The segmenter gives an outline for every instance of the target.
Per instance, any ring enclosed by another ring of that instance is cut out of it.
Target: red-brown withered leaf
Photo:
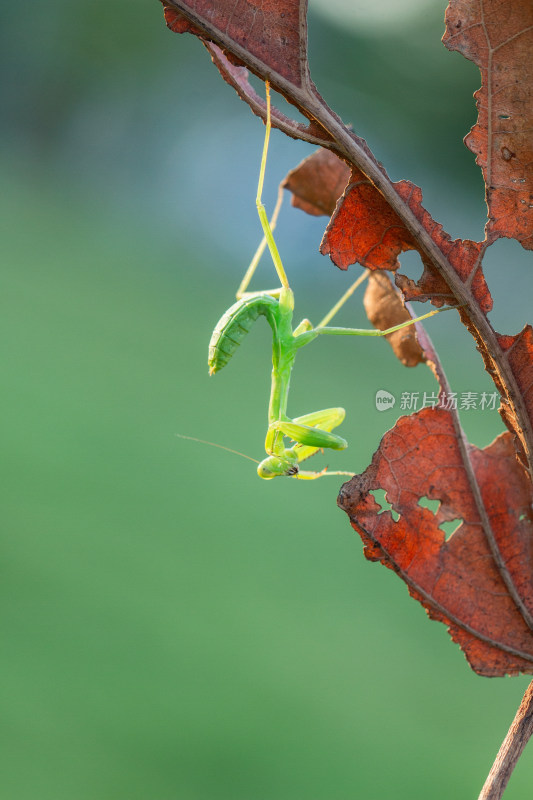
[[[238,57],[245,59],[252,70],[255,62],[258,71],[264,73],[264,66],[295,86],[301,86],[307,74],[307,48],[306,3],[298,0],[205,0],[163,0],[166,6],[174,8],[183,14],[201,34]]]
[[[398,265],[398,257],[401,252],[420,248],[417,241],[394,210],[366,177],[354,167],[349,184],[326,230],[320,249],[323,254],[329,254],[333,262],[343,270],[355,262],[371,269],[382,269],[395,270]],[[403,180],[392,184],[395,190],[419,221],[465,285],[469,288],[482,311],[486,313],[492,308],[492,301],[480,265],[483,244],[467,240],[453,240],[422,206],[422,194],[420,188],[408,181]],[[426,263],[424,273],[416,286],[411,282],[407,299],[425,299],[429,297],[439,306],[454,301],[454,296],[443,277],[430,265]],[[406,282],[401,289],[408,289]]]
[[[451,412],[443,408],[426,408],[416,414],[401,418],[392,430],[387,433],[367,470],[344,485],[339,496],[339,505],[349,514],[353,528],[362,536],[367,559],[380,561],[393,570],[407,583],[411,595],[424,606],[430,617],[446,624],[454,641],[459,643],[473,669],[481,675],[492,676],[533,672],[533,546],[532,486],[516,459],[510,434],[504,433],[483,451],[464,443],[458,437]],[[400,517],[394,522],[391,512],[382,509],[371,493],[385,489],[387,501]],[[448,540],[439,526],[453,519],[461,523]],[[441,501],[436,514],[419,504],[420,498]]]
[[[514,0],[508,3],[497,0],[450,0],[446,15],[446,32],[442,42],[451,50],[457,50],[480,67],[483,84],[476,94],[478,111],[478,120],[465,140],[482,169],[487,189],[489,216],[487,235],[489,241],[502,237],[516,238],[525,248],[533,249],[533,5],[532,0]]]

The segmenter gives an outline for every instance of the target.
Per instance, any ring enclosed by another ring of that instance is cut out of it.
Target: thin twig
[[[533,680],[528,687],[524,695],[515,717],[502,744],[480,794],[478,800],[500,800],[517,762],[529,739],[533,732]]]

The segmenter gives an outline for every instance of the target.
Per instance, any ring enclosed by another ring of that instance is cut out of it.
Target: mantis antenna
[[[195,437],[184,435],[178,433],[176,436],[183,439],[193,441],[214,447],[243,457],[257,464],[261,463],[258,460],[240,452],[225,446],[206,440]]]

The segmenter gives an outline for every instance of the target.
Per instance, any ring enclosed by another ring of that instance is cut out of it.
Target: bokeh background
[[[393,574],[364,560],[360,542],[335,502],[340,480],[261,482],[247,460],[176,437],[177,433],[204,438],[261,458],[269,387],[269,329],[259,323],[226,371],[208,379],[206,355],[211,329],[228,305],[261,234],[253,202],[264,128],[219,76],[198,41],[166,31],[159,3],[50,0],[30,6],[5,2],[0,11],[2,224],[3,355],[0,717],[3,800],[323,800],[476,797],[528,680],[476,678],[443,626],[430,621]],[[461,140],[476,117],[471,93],[479,86],[478,68],[441,46],[444,6],[435,0],[373,4],[318,0],[310,5],[310,55],[313,78],[329,104],[368,141],[393,178],[407,177],[422,185],[426,206],[453,236],[481,237],[485,215],[481,175]],[[351,448],[322,460],[333,468],[362,471],[401,411],[376,412],[374,392],[432,392],[436,387],[427,368],[402,369],[383,340],[326,340],[300,353],[289,406],[294,415],[333,405],[348,409],[342,431]],[[318,320],[358,272],[341,273],[317,253],[325,221],[309,218],[285,204],[277,237],[302,315]],[[512,243],[497,243],[487,259],[486,273],[496,301],[492,318],[503,333],[520,330],[528,311],[527,257]],[[449,313],[427,324],[456,392],[491,390],[471,340]],[[273,133],[265,199],[272,206],[279,180],[312,149]],[[483,447],[502,429],[496,412],[468,411],[462,417],[470,440]],[[527,797],[533,780],[532,754],[526,751],[505,797]],[[339,324],[366,326],[360,296],[344,309]],[[272,285],[272,269],[266,258],[255,286]],[[416,256],[404,258],[404,272],[420,274]]]

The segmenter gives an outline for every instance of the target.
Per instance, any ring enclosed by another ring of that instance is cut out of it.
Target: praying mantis
[[[353,473],[333,470],[307,471],[299,469],[301,463],[322,449],[343,450],[349,445],[345,439],[332,432],[345,418],[345,410],[341,407],[324,409],[293,418],[286,416],[291,373],[297,352],[320,335],[383,336],[434,315],[443,309],[438,309],[385,330],[370,330],[328,326],[331,320],[369,273],[368,269],[358,278],[315,328],[308,319],[303,319],[293,330],[294,297],[273,235],[280,199],[270,223],[262,199],[262,195],[271,127],[270,86],[266,81],[266,129],[256,199],[257,210],[264,235],[264,240],[246,273],[236,295],[238,301],[226,311],[215,327],[209,345],[208,363],[210,376],[215,374],[227,364],[255,321],[264,316],[273,332],[271,391],[268,412],[268,424],[265,442],[266,458],[258,463],[257,472],[260,478],[268,480],[278,477],[288,477],[311,480],[327,475],[353,475]],[[276,289],[260,291],[247,291],[266,242],[281,285]],[[292,446],[286,446],[285,437],[293,441]]]

